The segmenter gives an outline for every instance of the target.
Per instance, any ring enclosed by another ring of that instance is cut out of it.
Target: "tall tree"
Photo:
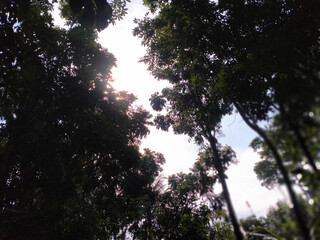
[[[134,96],[124,92],[115,92],[108,84],[111,78],[111,69],[115,63],[115,57],[96,42],[97,30],[102,30],[112,19],[107,2],[101,10],[101,1],[81,1],[75,6],[75,0],[63,2],[64,17],[72,8],[68,29],[61,29],[54,26],[51,14],[54,1],[14,0],[0,2],[0,32],[1,36],[0,53],[0,116],[1,120],[0,137],[0,208],[0,239],[106,239],[122,237],[130,224],[136,221],[140,199],[160,170],[160,165],[165,161],[160,155],[147,150],[142,155],[139,151],[139,140],[148,134],[149,113],[142,109],[133,107]],[[87,10],[94,18],[93,25],[78,21],[75,14],[84,14]],[[75,7],[80,7],[83,12],[75,13]]]
[[[148,51],[142,61],[149,63],[150,69],[155,76],[160,79],[168,79],[175,84],[179,82],[188,81],[199,88],[206,89],[209,97],[207,101],[214,101],[235,107],[248,125],[265,141],[274,157],[286,184],[304,240],[310,238],[309,230],[305,224],[290,178],[278,148],[259,125],[259,121],[268,121],[272,113],[277,112],[282,120],[282,129],[289,129],[293,131],[308,161],[314,172],[318,172],[315,159],[306,143],[306,136],[300,133],[310,125],[301,123],[316,122],[308,116],[319,103],[319,77],[317,73],[319,64],[319,6],[317,1],[237,1],[221,1],[217,3],[213,1],[146,1],[152,11],[158,13],[154,19],[146,18],[138,22],[139,26],[134,33],[143,38],[143,43],[148,47]]]
[[[222,116],[231,110],[228,105],[226,105],[222,102],[218,105],[219,99],[216,99],[208,101],[208,90],[197,87],[195,84],[185,81],[180,81],[175,83],[173,88],[167,88],[163,90],[162,95],[154,94],[151,99],[152,107],[156,110],[162,110],[166,106],[169,112],[165,115],[160,115],[155,118],[155,122],[160,129],[167,130],[172,125],[175,132],[180,134],[183,133],[188,135],[201,145],[207,145],[211,150],[212,163],[217,172],[222,186],[224,198],[226,203],[235,232],[236,237],[239,239],[243,238],[242,234],[240,230],[227,185],[226,180],[225,170],[228,162],[232,160],[235,156],[232,150],[223,151],[218,143],[216,136],[219,132],[219,125]]]

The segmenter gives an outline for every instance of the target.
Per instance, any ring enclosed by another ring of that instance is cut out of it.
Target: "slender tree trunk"
[[[236,107],[243,119],[249,127],[255,131],[264,141],[267,145],[271,151],[274,157],[278,167],[282,175],[289,194],[290,199],[293,205],[293,209],[296,217],[297,222],[304,240],[308,240],[312,239],[310,233],[310,232],[304,220],[304,216],[303,215],[295,193],[293,189],[292,183],[290,179],[287,171],[285,167],[284,166],[283,161],[278,151],[274,145],[261,128],[256,124],[250,121],[249,119],[238,104],[235,104]]]
[[[306,144],[305,145],[305,140],[303,136],[302,136],[300,132],[297,128],[298,127],[293,127],[294,132],[300,145],[300,146],[305,154],[306,157],[309,163],[309,164],[315,173],[319,171],[318,170],[314,160]]]
[[[237,219],[233,206],[229,192],[225,177],[223,166],[216,145],[217,142],[215,138],[209,132],[208,136],[210,145],[213,151],[214,157],[215,158],[214,165],[217,171],[218,171],[218,175],[222,186],[223,191],[223,195],[226,201],[227,206],[228,210],[234,230],[237,240],[244,240],[243,235],[240,229],[240,226]]]
[[[305,155],[309,163],[309,164],[315,173],[319,172],[318,171],[318,170],[313,157],[308,148],[305,142],[306,142],[303,136],[302,136],[298,126],[294,123],[292,121],[288,115],[286,113],[282,104],[280,104],[280,112],[286,122],[288,122],[289,126],[293,131],[297,139],[299,144]]]
[[[209,142],[214,155],[214,166],[218,172],[218,176],[220,180],[222,186],[223,194],[224,197],[227,205],[227,207],[231,220],[237,240],[243,240],[244,238],[239,225],[233,206],[227,185],[223,167],[222,163],[217,147],[217,142],[216,138],[212,135],[211,131],[207,127],[207,126],[200,123],[198,123],[200,126],[202,130],[205,137],[206,137]],[[194,101],[198,106],[201,110],[200,112],[205,112],[207,111],[203,108],[203,104],[200,95],[198,92],[197,88],[194,88],[194,92],[193,97],[194,97]]]

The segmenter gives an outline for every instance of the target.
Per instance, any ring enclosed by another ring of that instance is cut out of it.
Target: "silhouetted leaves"
[[[308,229],[303,221],[287,169],[291,170],[303,164],[305,158],[313,171],[303,171],[302,179],[310,181],[308,184],[311,189],[319,185],[319,171],[317,165],[319,161],[319,149],[315,147],[314,142],[319,146],[319,124],[315,117],[319,107],[319,25],[319,5],[317,1],[193,1],[173,0],[175,1],[145,1],[151,12],[156,13],[154,18],[147,16],[141,20],[136,20],[137,26],[134,30],[134,34],[142,38],[143,45],[147,46],[147,54],[140,60],[148,64],[150,72],[158,79],[166,79],[173,84],[173,88],[162,91],[162,95],[168,102],[170,119],[174,121],[173,128],[178,133],[184,133],[193,137],[200,144],[213,132],[217,135],[222,116],[230,114],[235,107],[249,126],[258,133],[270,150],[263,149],[261,156],[269,160],[259,167],[260,177],[265,173],[263,169],[267,165],[272,167],[266,175],[270,176],[268,185],[274,183],[278,176],[279,171],[289,191],[304,239],[310,238]],[[271,129],[264,130],[261,125],[262,120],[270,123]],[[163,118],[158,117],[156,121],[164,123]],[[159,97],[154,95],[155,100]],[[204,133],[205,128],[208,132]]]
[[[117,92],[108,86],[111,76],[111,69],[115,64],[115,57],[96,42],[95,28],[102,30],[111,19],[101,19],[99,14],[109,18],[110,8],[107,2],[89,1],[70,1],[72,10],[79,15],[69,15],[70,19],[94,11],[95,25],[85,27],[75,24],[66,29],[60,29],[53,26],[51,14],[52,5],[51,1],[24,1],[8,1],[1,4],[0,17],[1,34],[4,43],[0,45],[1,67],[0,78],[1,84],[0,89],[1,93],[0,114],[3,124],[0,130],[1,177],[0,186],[1,216],[0,233],[1,239],[109,239],[113,236],[121,235],[130,224],[138,218],[138,207],[142,205],[140,200],[150,188],[155,178],[161,170],[160,165],[165,162],[161,154],[148,151],[144,155],[139,152],[139,141],[148,134],[149,113],[142,109],[133,107],[134,96],[124,92]]]

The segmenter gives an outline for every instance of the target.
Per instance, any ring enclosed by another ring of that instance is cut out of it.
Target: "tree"
[[[293,221],[294,216],[293,218],[289,205],[283,202],[277,202],[276,207],[270,208],[267,214],[266,219],[266,228],[280,236],[284,238],[285,239],[294,239],[293,235],[294,236],[298,234],[296,226],[295,221]]]
[[[294,137],[295,133],[279,126],[279,116],[276,115],[273,123],[266,132],[272,141],[276,143],[280,151],[285,164],[290,173],[291,177],[294,181],[295,186],[299,188],[301,193],[305,199],[304,201],[300,200],[300,204],[304,206],[303,213],[306,217],[307,221],[313,229],[313,236],[318,239],[319,235],[318,221],[319,209],[319,176],[308,162],[303,149],[299,147],[300,144],[298,139]],[[261,162],[257,162],[254,169],[258,178],[262,183],[262,185],[271,188],[284,183],[281,175],[277,169],[275,163],[273,156],[267,147],[261,139],[257,138],[250,144],[259,154],[261,158]],[[317,152],[319,152],[319,147],[316,140],[319,139],[319,133],[316,126],[310,126],[301,131],[302,136],[308,136],[306,140],[308,144],[308,150],[312,155],[316,164],[319,160]],[[282,136],[286,133],[285,137]]]
[[[317,172],[315,161],[307,144],[306,137],[300,133],[310,126],[310,118],[307,114],[319,105],[319,78],[317,74],[319,63],[318,59],[319,51],[318,33],[319,23],[319,7],[316,1],[261,1],[221,1],[217,3],[213,1],[177,1],[146,1],[152,11],[158,13],[156,17],[152,19],[147,17],[139,22],[134,34],[143,38],[143,44],[148,46],[147,55],[141,60],[149,64],[149,68],[158,79],[167,79],[174,84],[179,84],[186,81],[207,92],[206,101],[210,101],[237,109],[249,127],[256,131],[268,146],[287,187],[301,232],[305,239],[310,239],[310,233],[304,222],[302,213],[288,173],[278,149],[258,123],[264,121],[271,121],[270,116],[276,112],[280,117],[283,130],[288,129],[294,132],[294,136],[312,168]],[[311,118],[312,123],[316,122]]]
[[[130,1],[126,0],[115,0],[110,2],[110,3],[104,0],[60,0],[61,15],[67,20],[67,25],[71,26],[74,25],[80,25],[86,28],[94,28],[100,31],[104,29],[111,23],[115,24],[116,20],[122,20],[123,16],[127,14],[126,3]]]
[[[299,234],[297,226],[296,221],[294,221],[294,214],[292,213],[290,205],[287,203],[282,201],[278,201],[275,206],[270,207],[265,217],[261,217],[257,219],[255,215],[247,217],[246,219],[241,219],[240,221],[243,228],[247,230],[248,239],[265,239],[270,236],[273,239],[287,239],[291,240],[296,238]],[[299,195],[299,201],[302,206],[303,204],[305,211],[312,212],[313,210],[306,201]]]
[[[116,62],[113,55],[96,43],[97,31],[107,26],[103,21],[112,21],[108,4],[104,3],[107,9],[101,10],[101,1],[79,1],[79,6],[72,0],[63,3],[65,14],[68,7],[73,9],[69,16],[74,22],[66,29],[61,29],[54,26],[51,14],[53,1],[36,1],[14,0],[1,2],[0,13],[0,27],[2,43],[0,47],[0,116],[1,120],[0,137],[0,203],[1,207],[0,232],[0,239],[107,239],[123,237],[128,226],[137,220],[141,199],[161,169],[160,165],[164,162],[162,155],[146,150],[144,155],[139,152],[139,140],[148,134],[150,114],[141,108],[131,106],[135,100],[134,95],[123,92],[115,92],[108,84],[111,78],[111,69]],[[86,25],[76,18],[75,7],[79,7],[84,11],[92,11],[95,18],[93,25]]]
[[[167,88],[163,90],[162,95],[156,94],[152,96],[151,103],[154,109],[159,110],[163,108],[167,100],[170,105],[166,108],[170,111],[164,116],[159,116],[154,120],[160,129],[167,130],[168,126],[172,125],[175,132],[187,134],[199,144],[207,144],[211,151],[209,158],[212,158],[212,163],[217,172],[220,181],[222,185],[224,197],[230,216],[233,225],[238,239],[242,239],[242,235],[240,230],[238,224],[229,193],[224,172],[229,163],[235,158],[234,152],[229,148],[222,149],[217,141],[216,136],[219,132],[219,123],[224,113],[230,111],[229,107],[222,103],[218,106],[215,101],[207,102],[207,91],[199,88],[187,82],[180,82],[175,84],[173,88]]]
[[[167,188],[160,191],[156,190],[150,197],[147,205],[143,208],[144,214],[136,224],[131,227],[132,235],[133,239],[212,239],[234,239],[234,235],[231,226],[225,220],[226,217],[224,212],[221,208],[221,196],[214,193],[214,185],[218,179],[216,170],[212,166],[212,158],[209,150],[201,152],[190,173],[179,173],[169,176]]]

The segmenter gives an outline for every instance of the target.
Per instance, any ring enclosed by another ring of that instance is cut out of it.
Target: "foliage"
[[[165,191],[160,175],[161,167],[165,160],[162,154],[145,149],[143,154],[139,152],[139,141],[149,133],[150,114],[140,107],[132,107],[136,97],[125,92],[117,92],[108,85],[111,80],[111,70],[115,63],[115,57],[96,42],[97,32],[102,30],[112,21],[124,13],[113,8],[114,16],[110,15],[110,6],[117,5],[122,10],[126,1],[114,1],[110,4],[103,1],[61,1],[62,14],[69,22],[67,30],[54,27],[51,13],[54,1],[18,1],[1,2],[0,18],[1,34],[4,43],[0,47],[1,64],[0,79],[0,151],[1,159],[0,200],[1,206],[0,239],[125,239],[130,235],[137,239],[216,239],[222,235],[227,239],[232,239],[233,233],[229,224],[221,220],[219,196],[213,196],[213,184],[217,179],[210,152],[205,152],[190,174],[178,174],[170,177],[168,182],[169,188]],[[226,166],[235,155],[229,148],[220,150]],[[210,197],[210,206],[200,202],[203,197]]]
[[[261,217],[257,219],[255,215],[250,216],[245,219],[241,219],[241,224],[244,229],[247,233],[248,239],[256,240],[262,239],[266,239],[266,237],[272,237],[276,239],[286,239],[290,240],[297,239],[298,234],[299,234],[297,226],[296,221],[294,221],[295,216],[294,216],[288,203],[281,201],[276,202],[276,206],[270,207],[265,217]],[[306,208],[303,208],[309,212],[313,211],[308,204],[304,199],[300,197],[299,199],[300,203]]]
[[[310,125],[308,126],[304,126],[304,129],[300,129],[299,133],[303,139],[304,143],[308,150],[308,154],[310,154],[313,163],[310,162],[299,142],[298,138],[296,136],[294,131],[290,131],[289,127],[285,128],[284,124],[277,114],[272,124],[267,131],[266,131],[272,141],[276,143],[286,164],[287,168],[291,170],[291,174],[297,179],[297,183],[309,188],[309,190],[313,192],[317,191],[317,185],[319,174],[316,167],[311,166],[314,163],[319,165],[319,154],[320,150],[316,140],[320,138],[317,126]],[[263,165],[274,166],[274,159],[267,147],[261,139],[257,138],[252,141],[251,146],[258,152],[262,160],[256,164],[255,170],[264,185],[271,188],[278,180],[281,184],[281,178],[274,167],[269,169],[263,168]],[[315,115],[314,119],[314,123],[317,123],[317,111],[314,111]]]
[[[172,88],[167,88],[163,89],[162,94],[156,93],[150,98],[152,107],[156,110],[161,111],[165,106],[168,111],[165,115],[158,115],[155,119],[155,123],[157,127],[167,131],[170,126],[172,126],[175,132],[186,134],[197,143],[208,149],[204,154],[207,159],[216,170],[222,185],[225,201],[227,205],[238,239],[242,238],[237,222],[228,191],[227,185],[225,180],[226,176],[224,172],[226,168],[235,158],[235,154],[231,148],[227,146],[223,148],[217,143],[216,134],[220,133],[220,122],[223,115],[230,111],[229,106],[218,99],[209,100],[211,96],[206,89],[201,89],[195,84],[185,81],[175,82]]]
[[[109,3],[105,0],[61,0],[60,3],[61,14],[67,21],[68,25],[72,25],[79,24],[86,28],[95,28],[99,31],[104,29],[111,23],[115,24],[115,20],[121,20],[126,13],[127,15],[126,3],[131,1],[129,0],[114,0]]]
[[[318,5],[316,1],[312,1],[307,4],[297,1],[247,1],[245,5],[240,2],[234,5],[229,2],[217,4],[213,1],[177,1],[146,1],[158,5],[159,14],[152,20],[149,16],[137,22],[139,26],[133,31],[136,35],[143,38],[143,44],[149,46],[147,55],[141,60],[149,64],[149,68],[158,79],[167,79],[174,83],[189,80],[196,85],[207,89],[207,91],[215,94],[216,98],[222,97],[225,104],[238,104],[255,121],[268,119],[270,111],[280,111],[280,107],[284,109],[282,115],[290,115],[292,121],[297,122],[309,113],[318,101],[318,89],[319,80],[317,72],[318,61],[316,57],[318,53],[318,18],[313,16],[318,16]],[[301,20],[308,15],[308,22]],[[309,69],[307,75],[302,69]]]
[[[266,217],[266,228],[273,232],[274,232],[285,239],[293,239],[293,235],[294,236],[298,234],[295,222],[293,221],[293,217],[289,207],[288,204],[282,202],[278,202],[276,207],[269,209],[269,210]]]
[[[218,126],[223,115],[230,114],[235,107],[249,126],[259,134],[268,150],[264,147],[263,156],[269,159],[262,164],[272,167],[269,172],[264,171],[262,165],[257,167],[261,178],[266,177],[266,184],[270,185],[275,183],[277,179],[272,173],[281,173],[281,178],[287,186],[304,240],[310,238],[309,230],[305,223],[286,167],[287,163],[293,166],[301,165],[305,158],[313,171],[304,171],[302,176],[309,179],[309,183],[316,189],[319,185],[317,161],[319,141],[319,123],[315,114],[319,106],[319,25],[319,5],[317,1],[236,1],[206,1],[158,0],[160,1],[144,1],[156,15],[152,18],[148,16],[141,20],[136,21],[138,25],[133,34],[142,38],[142,42],[147,48],[147,53],[141,60],[149,65],[149,69],[156,78],[169,80],[174,86],[170,91],[164,90],[162,94],[172,106],[168,115],[158,117],[155,122],[166,129],[173,120],[176,132],[185,133],[201,142],[205,134],[201,135],[204,126],[213,131],[211,126]],[[269,130],[265,130],[258,124],[262,121],[267,121],[273,127]],[[155,100],[160,97],[155,95],[151,98]],[[278,115],[272,120],[271,115]]]
[[[263,151],[262,149],[258,152],[260,156],[263,160],[256,163],[254,169],[258,179],[259,180],[261,181],[261,185],[266,187],[269,189],[271,189],[281,183],[281,176],[278,170],[272,154],[269,149],[260,138],[256,138],[251,142],[250,146],[256,151],[258,151],[261,147],[263,144]]]
[[[111,76],[111,69],[116,63],[113,55],[96,43],[96,29],[101,30],[105,27],[98,13],[95,25],[90,28],[75,24],[66,29],[60,29],[54,26],[51,14],[53,1],[1,1],[0,20],[2,43],[0,47],[1,70],[0,75],[0,115],[1,119],[0,138],[1,171],[0,188],[1,217],[0,239],[108,239],[121,236],[125,230],[138,216],[139,208],[143,203],[141,199],[151,186],[155,178],[161,170],[160,165],[164,163],[163,155],[147,150],[142,155],[139,151],[139,140],[148,134],[150,114],[141,108],[131,106],[136,99],[133,95],[123,92],[118,93],[108,86]],[[99,6],[93,6],[93,1],[80,1],[79,6],[84,12],[93,7],[99,12]]]
[[[190,173],[180,173],[172,175],[168,177],[168,185],[166,189],[161,191],[154,195],[149,195],[149,197],[154,196],[153,202],[150,197],[150,200],[141,211],[142,216],[138,222],[131,226],[130,230],[133,235],[133,239],[212,239],[234,239],[234,235],[230,224],[225,221],[226,217],[224,212],[221,208],[221,196],[214,194],[214,185],[217,180],[217,176],[210,162],[210,158],[207,157],[208,153],[202,152],[199,156]]]

